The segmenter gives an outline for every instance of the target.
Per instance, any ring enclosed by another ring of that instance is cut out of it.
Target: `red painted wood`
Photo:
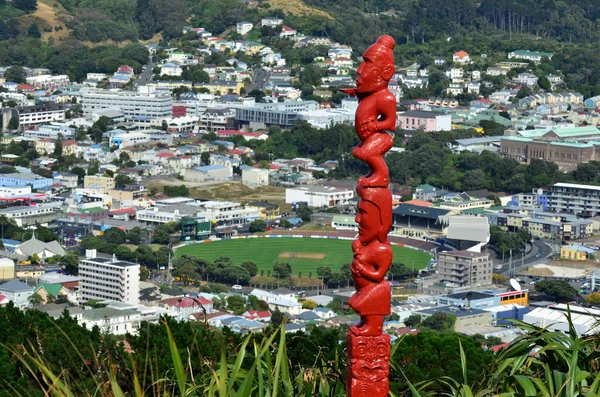
[[[348,339],[349,368],[347,383],[347,395],[353,397],[361,396],[378,397],[389,396],[389,372],[390,338],[383,331],[383,316],[390,314],[391,288],[385,277],[392,261],[392,250],[387,236],[392,224],[392,199],[389,187],[389,172],[383,156],[393,145],[392,133],[396,124],[396,99],[387,86],[394,73],[393,49],[396,44],[391,36],[382,36],[363,54],[363,61],[357,72],[356,88],[342,90],[356,96],[359,101],[355,122],[356,132],[361,142],[353,151],[354,156],[368,164],[370,172],[358,180],[357,191],[359,201],[356,219],[360,231],[352,246],[354,254],[351,268],[356,292],[349,302],[350,306],[360,314],[360,324],[351,327]]]

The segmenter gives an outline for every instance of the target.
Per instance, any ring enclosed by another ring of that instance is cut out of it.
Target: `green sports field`
[[[339,271],[342,265],[352,261],[351,240],[303,238],[252,238],[250,239],[235,239],[189,245],[181,247],[176,250],[176,257],[186,254],[212,261],[221,256],[230,257],[233,263],[238,265],[247,260],[257,263],[259,270],[272,271],[273,264],[278,261],[293,264],[293,270],[296,275],[300,272],[307,276],[310,271],[316,276],[316,269],[321,266],[328,266],[334,271]],[[421,269],[426,266],[431,256],[425,253],[405,247],[392,246],[394,255],[393,261],[403,263],[408,267],[412,267],[414,262],[414,269]]]

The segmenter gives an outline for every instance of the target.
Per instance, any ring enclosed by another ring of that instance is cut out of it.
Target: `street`
[[[154,69],[154,64],[152,60],[152,57],[149,57],[149,61],[147,65],[145,70],[143,70],[136,81],[137,87],[146,85],[150,80],[151,82],[153,67]]]
[[[269,79],[270,74],[266,70],[259,68],[257,68],[254,72],[252,80],[252,84],[249,90],[249,92],[255,90],[263,90],[265,87]]]

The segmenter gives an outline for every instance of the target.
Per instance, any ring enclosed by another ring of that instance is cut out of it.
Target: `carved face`
[[[387,62],[387,57],[382,54],[383,49],[375,44],[367,49],[363,56],[363,61],[357,70],[358,78],[356,79],[357,91],[360,93],[371,93],[383,89],[387,87],[387,83],[392,77],[394,67]]]
[[[388,377],[389,371],[389,365],[390,349],[389,340],[380,337],[378,338],[357,338],[352,345],[351,358],[352,356],[351,372],[353,377],[360,380],[373,382],[381,380]]]
[[[371,202],[360,199],[358,207],[358,211],[355,220],[358,224],[359,235],[358,239],[361,243],[366,244],[377,239],[380,230],[382,226],[381,224],[380,211],[378,207]]]

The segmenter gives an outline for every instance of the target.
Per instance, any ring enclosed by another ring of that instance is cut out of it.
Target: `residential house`
[[[55,284],[39,283],[33,292],[33,294],[36,294],[40,296],[42,304],[46,304],[55,300],[60,296],[65,297],[69,301],[75,303],[77,302],[77,298],[75,294],[71,291],[65,287],[60,284]]]
[[[18,280],[14,279],[0,285],[0,295],[5,297],[10,301],[12,301],[15,306],[19,308],[29,307],[29,298],[33,293],[33,288],[22,282]]]
[[[470,57],[468,53],[462,50],[453,54],[453,62],[456,63],[462,64],[466,64],[470,62]]]
[[[237,23],[236,28],[236,32],[241,35],[245,35],[252,30],[253,26],[254,25],[250,22],[246,21],[242,21]]]
[[[290,38],[294,36],[296,36],[297,32],[296,29],[284,25],[279,35],[280,38]]]

